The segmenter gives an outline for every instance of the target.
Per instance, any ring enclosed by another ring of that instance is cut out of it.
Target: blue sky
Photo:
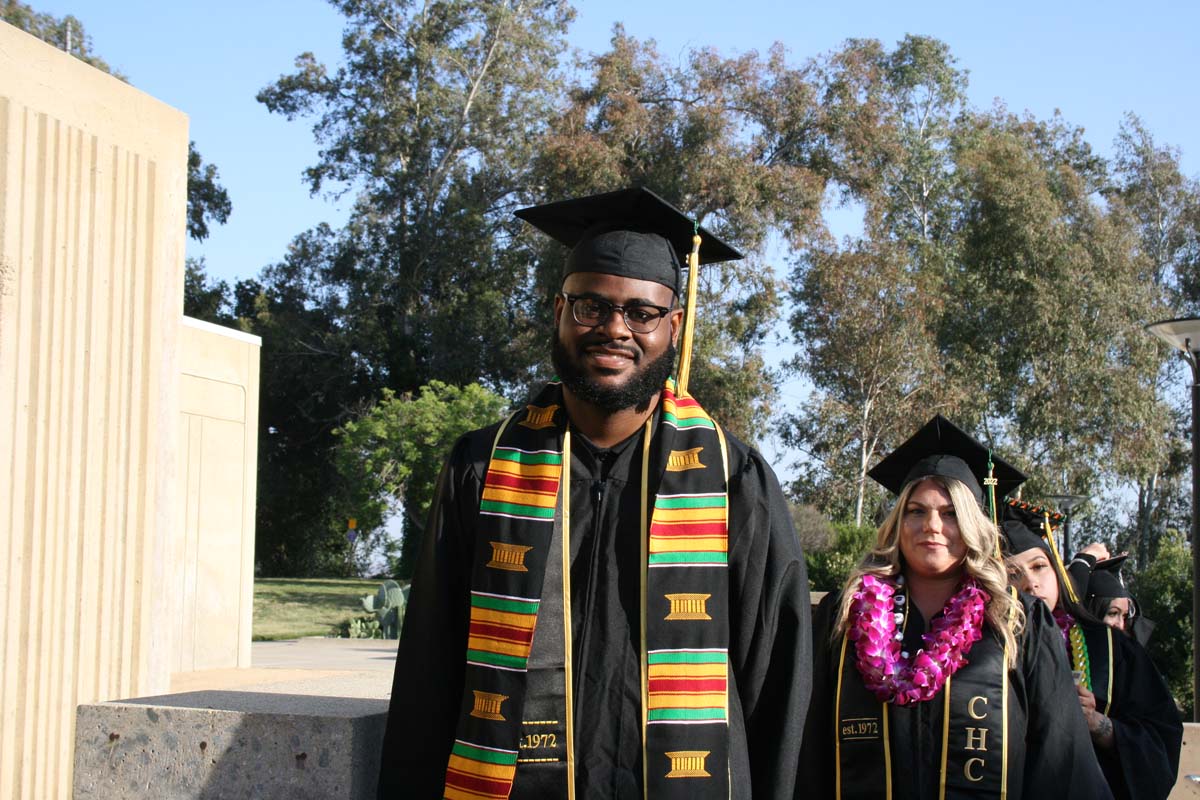
[[[910,32],[942,38],[969,73],[972,104],[984,108],[1000,97],[1012,109],[1046,117],[1059,108],[1068,122],[1083,126],[1092,145],[1107,153],[1124,111],[1137,111],[1160,141],[1181,147],[1187,173],[1200,174],[1200,46],[1200,3],[1153,0],[1136,4],[1108,2],[910,3],[880,2],[838,3],[691,0],[583,0],[569,38],[572,45],[588,53],[605,50],[613,23],[621,21],[632,36],[657,39],[662,53],[672,58],[690,47],[713,46],[727,54],[769,48],[776,40],[785,43],[795,63],[831,50],[850,37],[877,38],[891,45]],[[340,222],[347,203],[310,198],[300,172],[315,161],[316,150],[307,121],[290,122],[269,113],[253,99],[257,91],[290,69],[295,55],[310,49],[326,64],[338,61],[342,18],[322,0],[211,0],[205,3],[138,0],[31,0],[37,10],[78,16],[92,37],[95,50],[143,90],[190,115],[192,136],[206,160],[216,164],[233,201],[233,217],[203,244],[189,243],[189,255],[205,256],[210,274],[231,281],[252,276],[281,256],[292,237],[320,221]]]
[[[997,97],[1011,109],[1047,118],[1058,108],[1068,122],[1084,127],[1091,144],[1106,155],[1125,111],[1137,112],[1160,142],[1180,147],[1186,173],[1200,175],[1200,45],[1200,3],[1148,0],[1138,3],[1015,0],[1007,3],[933,2],[791,2],[690,0],[582,0],[568,40],[585,53],[606,50],[613,23],[622,22],[631,36],[656,39],[664,56],[677,57],[694,47],[713,46],[726,55],[752,50],[765,51],[776,41],[784,42],[795,64],[835,49],[847,38],[876,38],[891,46],[907,33],[930,35],[945,41],[969,75],[969,95],[975,107],[989,107]],[[205,257],[210,275],[229,281],[251,277],[281,257],[292,237],[324,220],[336,225],[345,218],[347,203],[310,197],[301,180],[302,170],[316,160],[309,121],[288,122],[254,101],[256,92],[290,70],[295,56],[307,50],[332,67],[340,56],[341,17],[323,0],[211,0],[205,3],[152,0],[25,0],[40,11],[78,16],[92,37],[95,51],[143,90],[190,115],[192,137],[206,160],[216,164],[233,202],[232,218],[201,244],[189,242],[188,255]],[[808,392],[803,380],[791,379],[782,386],[782,405],[794,409]],[[794,454],[782,453],[770,438],[760,444],[786,480]],[[783,341],[773,344],[767,358],[778,365],[793,348]],[[846,227],[844,213],[835,216],[834,231]]]

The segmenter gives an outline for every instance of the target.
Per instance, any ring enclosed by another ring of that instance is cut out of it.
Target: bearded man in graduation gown
[[[506,420],[459,439],[444,467],[415,572],[399,648],[380,773],[380,798],[789,798],[795,791],[800,743],[810,691],[810,605],[804,559],[776,476],[758,453],[721,429],[686,390],[692,332],[679,303],[684,259],[690,266],[689,312],[694,313],[694,276],[699,264],[741,256],[647,189],[631,189],[525,209],[517,215],[571,249],[555,304],[552,358],[558,377]]]

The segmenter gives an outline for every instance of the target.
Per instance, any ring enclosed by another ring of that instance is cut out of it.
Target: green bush
[[[833,523],[834,534],[829,547],[823,550],[809,551],[805,554],[811,590],[819,591],[839,591],[850,573],[875,543],[876,531],[873,527],[856,525],[851,522]]]
[[[1192,717],[1192,591],[1191,554],[1184,536],[1179,531],[1169,531],[1161,544],[1154,560],[1132,577],[1130,588],[1137,601],[1140,613],[1156,624],[1147,649],[1187,719]]]

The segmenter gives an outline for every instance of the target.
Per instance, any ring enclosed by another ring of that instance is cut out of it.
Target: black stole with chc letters
[[[471,584],[470,624],[463,700],[443,793],[449,800],[506,800],[512,798],[574,797],[573,731],[577,725],[596,725],[602,720],[573,720],[570,555],[570,434],[560,385],[552,382],[524,409],[511,416],[497,434],[484,483]],[[723,433],[692,397],[677,397],[669,380],[661,395],[657,431],[647,422],[642,439],[642,657],[643,784],[647,798],[727,798],[730,793],[728,759],[728,554],[727,509],[728,461]]]
[[[940,798],[1000,798],[1007,782],[1006,723],[1009,681],[1004,644],[985,627],[983,638],[971,647],[968,663],[955,672],[938,694],[926,702],[942,705],[942,728],[932,739],[941,742],[939,773]],[[834,737],[837,762],[836,797],[847,799],[891,799],[893,779],[905,780],[912,771],[912,766],[892,763],[890,717],[894,705],[880,702],[863,685],[856,664],[856,650],[852,641],[843,636],[838,679]]]

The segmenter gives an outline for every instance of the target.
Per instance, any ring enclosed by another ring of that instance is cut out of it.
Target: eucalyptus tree
[[[1127,112],[1115,139],[1110,182],[1103,193],[1114,213],[1123,215],[1137,234],[1130,257],[1141,265],[1142,280],[1153,290],[1152,306],[1146,322],[1200,311],[1200,183],[1182,173],[1179,149],[1158,144],[1139,116]],[[1170,353],[1161,353],[1163,369],[1141,373],[1152,394],[1141,420],[1123,430],[1118,470],[1136,484],[1136,502],[1131,539],[1137,553],[1139,566],[1149,563],[1168,527],[1187,528],[1187,508],[1180,508],[1188,456],[1189,405],[1180,384],[1186,370],[1180,368]]]
[[[297,57],[294,68],[257,95],[266,108],[289,119],[310,118],[321,153],[304,175],[311,192],[353,198],[351,217],[343,229],[317,228],[298,237],[285,258],[244,290],[240,309],[251,329],[273,337],[272,351],[263,353],[264,379],[278,391],[261,413],[259,539],[263,570],[275,574],[327,571],[340,568],[346,517],[356,516],[355,492],[336,468],[334,430],[369,410],[386,387],[403,396],[436,379],[457,386],[477,381],[502,392],[524,383],[540,355],[528,347],[533,302],[527,256],[515,243],[519,230],[510,212],[529,196],[534,146],[560,96],[559,62],[572,12],[565,3],[548,0],[416,3],[405,0],[334,1],[345,20],[341,65],[328,67],[306,52]]]
[[[936,342],[942,313],[948,313],[943,293],[944,273],[955,254],[956,173],[953,155],[957,121],[965,109],[966,78],[945,44],[929,37],[907,36],[890,51],[876,40],[849,40],[842,48],[812,63],[811,72],[821,97],[822,159],[816,162],[831,181],[831,197],[862,212],[862,232],[837,242],[827,239],[800,250],[791,275],[792,333],[801,350],[791,365],[813,383],[812,399],[784,421],[785,439],[811,456],[796,489],[808,498],[860,524],[873,497],[865,474],[882,453],[902,440],[918,420],[940,411],[954,417],[962,393],[949,381]]]

